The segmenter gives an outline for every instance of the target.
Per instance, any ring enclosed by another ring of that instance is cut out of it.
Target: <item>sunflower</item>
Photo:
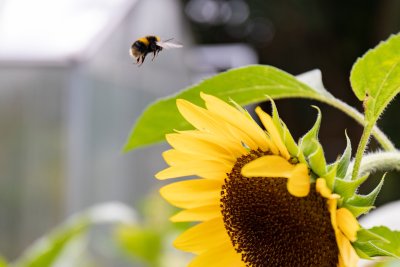
[[[176,182],[163,187],[160,192],[163,197],[173,205],[184,209],[170,219],[175,222],[201,222],[180,235],[174,242],[175,248],[196,254],[189,266],[193,267],[286,266],[356,266],[358,257],[350,242],[356,240],[358,222],[350,211],[345,208],[337,208],[340,196],[332,192],[323,177],[316,179],[312,178],[312,171],[305,160],[299,160],[298,155],[291,155],[283,139],[272,118],[258,107],[255,110],[266,130],[265,132],[245,110],[232,106],[213,96],[201,93],[201,97],[205,102],[205,109],[182,99],[177,99],[177,106],[181,114],[195,129],[168,134],[166,138],[172,149],[166,151],[162,154],[169,167],[156,174],[159,180],[189,176],[196,176],[197,178]]]

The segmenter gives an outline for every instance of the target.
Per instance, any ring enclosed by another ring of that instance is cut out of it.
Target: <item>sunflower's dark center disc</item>
[[[312,186],[309,195],[305,197],[294,197],[286,189],[287,178],[267,178],[263,177],[247,178],[241,176],[240,171],[243,166],[252,160],[268,153],[257,151],[253,151],[248,155],[239,158],[226,179],[221,194],[221,208],[225,227],[236,250],[242,257],[247,266],[256,267],[274,266],[281,267],[301,266],[336,267],[338,263],[338,257],[339,253],[326,199],[319,195]]]

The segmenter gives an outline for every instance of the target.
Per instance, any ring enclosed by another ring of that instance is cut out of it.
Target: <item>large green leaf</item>
[[[352,69],[350,79],[353,91],[360,100],[364,102],[366,120],[372,123],[376,121],[389,103],[400,91],[400,34],[391,36],[387,41],[381,43],[375,48],[370,50],[362,57],[357,60]]]
[[[285,98],[310,98],[330,105],[342,111],[362,125],[364,125],[364,116],[352,107],[331,95],[324,87],[320,70],[313,70],[297,76],[296,77],[276,68],[269,66],[254,65],[235,69],[222,73],[216,75],[175,95],[166,97],[151,104],[139,118],[132,129],[124,148],[125,152],[129,151],[138,147],[152,144],[163,141],[166,133],[171,133],[174,129],[181,130],[191,128],[179,113],[176,107],[176,98],[183,98],[201,106],[202,102],[199,96],[199,92],[212,94],[226,101],[232,99],[239,105],[244,105],[261,102],[267,100],[267,95],[274,99]],[[386,150],[395,150],[394,146],[384,133],[375,126],[372,133],[382,147]]]
[[[388,256],[400,259],[400,231],[393,231],[383,225],[378,227],[374,227],[370,229],[363,229],[358,232],[357,237],[357,241],[353,245],[359,250],[369,257],[382,256]]]
[[[131,209],[122,204],[116,203],[110,203],[97,206],[86,211],[75,215],[65,223],[47,235],[37,241],[23,253],[23,255],[11,266],[18,267],[50,267],[54,265],[57,260],[70,243],[85,235],[91,225],[103,223],[133,223],[134,217]]]
[[[245,105],[258,102],[265,101],[267,95],[274,99],[293,97],[309,98],[320,100],[325,97],[328,97],[329,93],[321,86],[316,86],[312,88],[301,82],[293,76],[281,70],[270,66],[254,65],[235,69],[214,76],[173,96],[162,99],[149,106],[138,120],[131,133],[125,146],[124,150],[128,151],[138,147],[162,141],[166,133],[170,133],[175,129],[183,130],[191,127],[180,115],[176,107],[176,99],[181,98],[186,99],[198,105],[203,105],[199,95],[200,92],[208,93],[218,97],[225,101],[232,99],[240,105]]]

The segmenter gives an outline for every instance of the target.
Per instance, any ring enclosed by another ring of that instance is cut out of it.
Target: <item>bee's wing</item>
[[[176,43],[167,41],[158,41],[160,42],[156,42],[158,46],[159,46],[165,49],[180,48],[184,46],[181,44]]]

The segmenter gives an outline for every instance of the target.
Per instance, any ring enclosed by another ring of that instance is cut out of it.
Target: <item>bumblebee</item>
[[[133,43],[129,52],[131,56],[135,59],[138,66],[142,65],[146,57],[149,53],[153,53],[152,61],[156,57],[158,53],[164,49],[177,48],[183,47],[181,46],[183,45],[171,42],[169,42],[173,39],[169,39],[165,41],[161,41],[160,37],[153,35],[151,35],[140,38]]]

